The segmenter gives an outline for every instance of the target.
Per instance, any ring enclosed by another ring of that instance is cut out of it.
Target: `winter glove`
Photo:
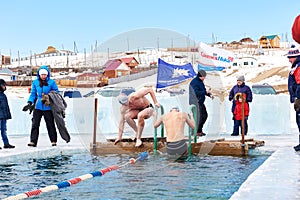
[[[29,114],[31,114],[34,109],[35,105],[31,105],[29,109],[30,110]]]
[[[295,111],[298,112],[300,109],[300,99],[296,98],[298,99],[295,99],[294,106]]]
[[[30,109],[32,105],[32,102],[28,102],[28,104],[27,105],[23,107],[22,111],[26,112],[26,111]]]
[[[233,115],[232,120],[235,120],[235,115]]]

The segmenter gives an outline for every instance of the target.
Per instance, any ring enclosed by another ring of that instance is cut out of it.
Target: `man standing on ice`
[[[289,61],[292,65],[288,78],[288,88],[290,96],[290,102],[294,104],[294,108],[296,112],[296,122],[298,127],[299,133],[299,143],[298,145],[294,147],[295,151],[300,151],[300,54],[299,49],[294,46],[296,45],[292,45],[287,55]]]

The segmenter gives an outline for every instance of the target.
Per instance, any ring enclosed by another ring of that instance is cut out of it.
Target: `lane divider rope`
[[[39,194],[48,192],[62,188],[69,187],[80,182],[94,177],[101,176],[108,172],[119,169],[129,164],[134,164],[138,161],[142,161],[148,157],[148,153],[147,152],[143,152],[138,155],[137,159],[132,158],[127,162],[121,165],[115,165],[96,171],[65,181],[59,183],[55,185],[51,185],[41,188],[23,193],[13,196],[8,197],[2,200],[19,200],[39,195]]]

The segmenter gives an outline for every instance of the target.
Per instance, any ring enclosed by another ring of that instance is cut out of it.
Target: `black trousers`
[[[34,143],[35,144],[37,144],[39,135],[39,129],[42,116],[44,116],[45,124],[46,122],[46,127],[48,132],[48,136],[49,136],[51,142],[57,142],[57,135],[56,128],[54,122],[54,118],[51,110],[45,110],[47,111],[42,110],[38,110],[36,108],[33,112],[32,125],[30,139],[30,141]]]
[[[203,127],[208,117],[208,114],[206,108],[204,104],[200,105],[198,103],[197,108],[197,112],[198,124],[197,133],[199,133],[203,132]]]

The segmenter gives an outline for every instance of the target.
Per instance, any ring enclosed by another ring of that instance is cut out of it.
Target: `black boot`
[[[300,133],[299,136],[299,144],[298,145],[294,147],[295,151],[300,151]]]
[[[294,147],[295,151],[300,151],[300,144]]]
[[[10,144],[7,144],[5,145],[4,146],[5,149],[10,148],[14,148],[16,147]]]

